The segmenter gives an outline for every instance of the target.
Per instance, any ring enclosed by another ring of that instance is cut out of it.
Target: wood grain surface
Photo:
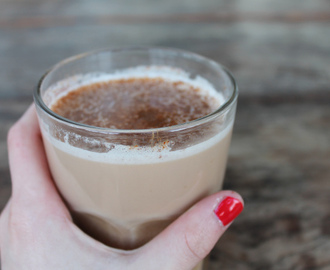
[[[219,242],[212,252],[209,269],[234,270],[268,269],[275,270],[293,269],[298,270],[330,270],[330,0],[292,0],[288,1],[268,0],[194,0],[186,1],[166,0],[109,1],[49,0],[0,0],[0,210],[4,207],[11,193],[10,175],[8,167],[6,137],[9,128],[20,116],[32,101],[32,92],[42,74],[55,63],[69,56],[98,48],[142,45],[174,47],[196,52],[220,62],[230,69],[238,81],[240,92],[237,115],[224,188],[239,191],[245,199],[245,210]]]

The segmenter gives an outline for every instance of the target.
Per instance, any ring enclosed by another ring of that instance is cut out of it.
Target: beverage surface
[[[144,129],[166,127],[180,124],[200,118],[209,114],[215,110],[219,105],[219,101],[213,97],[204,93],[200,88],[181,81],[172,81],[160,78],[133,78],[94,82],[90,84],[81,86],[58,99],[51,107],[52,110],[63,117],[73,121],[97,127],[121,129]]]

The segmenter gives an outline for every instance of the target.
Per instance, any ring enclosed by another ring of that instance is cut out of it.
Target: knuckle
[[[208,238],[208,234],[206,230],[205,229],[201,229],[197,231],[195,230],[190,230],[186,231],[185,236],[185,241],[187,248],[189,258],[190,257],[197,258],[195,259],[201,260],[210,252],[210,248],[207,240]]]
[[[11,240],[17,242],[24,243],[28,243],[32,241],[33,241],[34,237],[35,217],[34,218],[28,210],[24,207],[22,207],[22,205],[18,203],[18,204],[13,201],[13,202],[9,210],[8,221],[8,227]]]

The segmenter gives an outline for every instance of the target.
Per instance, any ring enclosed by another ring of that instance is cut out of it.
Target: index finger
[[[12,182],[12,186],[13,190],[12,194],[14,201],[19,200],[25,203],[37,203],[38,206],[41,203],[54,203],[58,206],[65,207],[60,197],[52,180],[43,146],[41,134],[34,105],[31,105],[29,108],[21,118],[10,130],[8,136],[8,146],[9,160]]]

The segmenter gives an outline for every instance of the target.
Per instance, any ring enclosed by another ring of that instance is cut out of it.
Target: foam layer
[[[133,147],[121,145],[108,144],[107,146],[111,151],[104,153],[97,153],[82,149],[60,141],[54,138],[50,138],[51,143],[57,148],[74,156],[98,162],[117,164],[144,164],[166,162],[184,158],[188,156],[195,155],[212,147],[223,139],[231,132],[234,123],[230,123],[223,131],[206,141],[180,150],[172,151],[170,146],[166,147],[161,144],[152,147],[148,146],[138,147]]]
[[[50,108],[57,100],[66,95],[71,91],[86,85],[104,81],[137,78],[162,78],[171,82],[183,82],[192,85],[193,87],[201,89],[201,94],[208,95],[219,100],[219,106],[224,103],[225,99],[220,93],[215,90],[214,86],[205,79],[199,76],[190,79],[190,74],[180,69],[164,66],[140,66],[122,70],[110,74],[108,73],[92,73],[81,75],[77,75],[70,77],[51,86],[46,92],[43,98],[47,106]]]
[[[171,151],[171,142],[162,143],[154,146],[143,146],[135,147],[124,145],[106,143],[101,145],[109,150],[102,153],[93,152],[69,145],[69,139],[75,138],[88,144],[98,144],[98,141],[87,138],[65,131],[64,143],[54,138],[46,135],[53,145],[63,151],[84,159],[109,163],[118,164],[140,164],[166,162],[172,160],[184,158],[210,148],[224,138],[231,131],[233,123],[229,123],[224,130],[204,142],[179,150]],[[56,101],[70,92],[82,86],[104,81],[135,78],[161,78],[173,82],[183,82],[200,89],[201,94],[215,98],[218,102],[218,107],[224,103],[224,99],[206,79],[200,77],[190,78],[189,74],[182,70],[170,67],[160,66],[152,66],[146,67],[143,66],[119,71],[112,74],[98,73],[94,73],[83,75],[78,75],[71,77],[52,86],[46,91],[44,99],[47,106],[51,107]],[[44,135],[49,133],[47,130]]]

